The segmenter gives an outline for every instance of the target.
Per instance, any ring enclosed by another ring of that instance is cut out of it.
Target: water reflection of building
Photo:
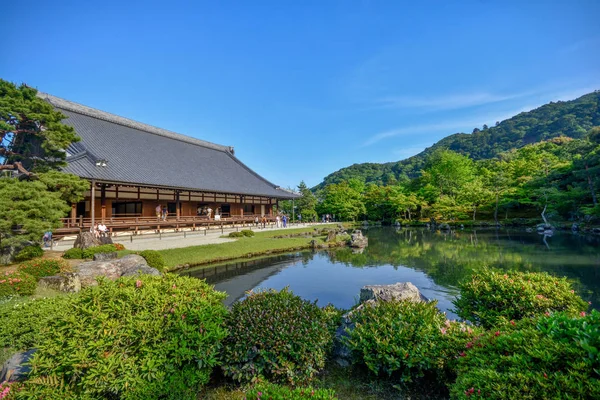
[[[211,284],[215,284],[215,289],[226,292],[228,296],[224,303],[226,306],[230,306],[236,301],[242,299],[247,291],[257,287],[269,278],[275,275],[284,269],[296,263],[304,258],[300,253],[296,253],[250,261],[224,264],[211,267],[187,271],[185,275],[191,276],[201,279],[206,279],[207,283]]]

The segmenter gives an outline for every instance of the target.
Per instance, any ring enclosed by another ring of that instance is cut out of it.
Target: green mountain
[[[375,163],[362,163],[343,168],[325,177],[323,181],[312,189],[317,190],[329,184],[336,183],[353,178],[385,185],[417,176],[426,159],[428,154],[439,148],[446,148],[462,154],[468,155],[475,160],[494,158],[500,153],[534,143],[560,136],[575,138],[581,138],[591,127],[600,125],[600,91],[598,90],[571,101],[551,102],[531,111],[521,113],[511,118],[498,123],[493,127],[474,128],[473,133],[457,133],[444,138],[422,152],[402,161],[379,164]]]

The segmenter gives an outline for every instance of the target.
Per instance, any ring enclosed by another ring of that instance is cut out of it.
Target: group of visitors
[[[325,223],[333,222],[334,220],[334,214],[333,216],[329,214],[326,214],[322,216],[322,222]]]
[[[94,234],[95,238],[106,237],[109,232],[109,231],[106,225],[102,223],[97,223],[89,230]]]
[[[158,221],[163,220],[161,221],[166,221],[168,216],[168,210],[167,206],[161,205],[160,204],[155,208],[156,216]]]
[[[266,227],[267,221],[267,217],[264,215],[259,219],[258,215],[257,217],[256,215],[254,222],[256,227],[259,227],[260,225],[261,229],[267,228]]]
[[[287,227],[288,217],[284,214],[280,217],[278,214],[276,217],[276,226],[277,228],[281,228],[283,225],[283,229]]]

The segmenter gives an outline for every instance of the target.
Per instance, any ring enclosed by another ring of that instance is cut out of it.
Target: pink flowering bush
[[[30,295],[34,293],[37,285],[37,281],[35,277],[22,271],[12,271],[0,272],[0,299],[3,298],[18,295]]]
[[[594,311],[584,317],[574,317],[561,313],[518,321],[511,321],[479,337],[458,361],[457,366],[458,377],[451,387],[451,399],[482,398],[487,399],[600,399],[600,312]]]
[[[163,276],[142,276],[123,278],[113,281],[100,279],[98,286],[86,288],[71,298],[68,309],[41,328],[42,339],[38,340],[36,353],[31,361],[32,372],[22,391],[24,398],[57,398],[138,399],[195,399],[199,388],[208,382],[211,373],[217,362],[222,340],[228,334],[223,325],[228,310],[221,304],[225,294],[216,291],[202,280],[169,274]]]
[[[230,333],[225,341],[222,366],[225,375],[239,381],[253,381],[261,377],[272,381],[293,384],[303,383],[312,379],[324,366],[327,352],[332,344],[332,336],[328,326],[328,318],[333,313],[326,313],[315,304],[300,298],[286,288],[278,292],[273,290],[254,293],[250,293],[246,299],[233,305],[227,324]]]
[[[61,259],[43,259],[39,258],[24,262],[18,266],[18,270],[33,276],[38,279],[42,277],[56,275],[56,274],[70,270],[70,265],[65,261]]]
[[[527,273],[512,271],[504,273],[492,270],[485,270],[472,276],[470,280],[463,282],[460,286],[460,296],[453,302],[455,306],[457,315],[464,319],[488,329],[499,323],[561,311],[576,315],[588,309],[588,304],[574,291],[570,282],[565,278],[558,278],[545,273]]]

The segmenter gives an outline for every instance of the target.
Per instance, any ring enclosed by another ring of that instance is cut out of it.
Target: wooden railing
[[[223,217],[219,220],[205,216],[169,216],[164,220],[155,216],[145,217],[137,216],[117,217],[95,218],[94,223],[103,223],[108,229],[111,236],[117,232],[130,231],[135,234],[142,230],[153,230],[159,232],[164,229],[173,229],[178,230],[182,228],[190,228],[193,230],[200,228],[210,229],[216,227],[224,227],[228,225],[253,225],[257,216],[260,223],[263,217],[259,215],[241,215],[239,216]],[[91,229],[92,222],[90,218],[80,217],[74,220],[70,218],[62,218],[63,226],[53,232],[54,237],[63,237],[68,235],[77,234]],[[266,216],[267,223],[272,225],[275,221],[275,217],[270,216]]]

